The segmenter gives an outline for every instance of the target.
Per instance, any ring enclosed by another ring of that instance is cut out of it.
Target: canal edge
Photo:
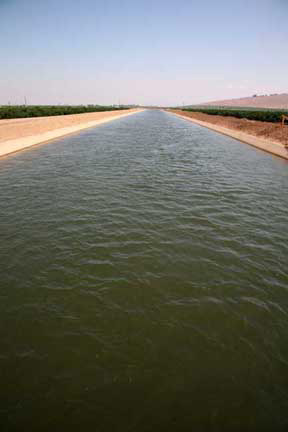
[[[35,146],[39,144],[43,144],[65,136],[75,134],[80,131],[106,123],[115,120],[145,111],[145,109],[138,109],[133,111],[118,113],[113,116],[106,118],[78,124],[79,125],[73,126],[69,126],[62,128],[60,128],[40,134],[4,141],[0,145],[0,159],[11,155],[23,150],[25,150]]]
[[[239,141],[264,151],[282,158],[288,160],[288,149],[287,149],[279,143],[262,139],[252,135],[241,132],[236,131],[220,126],[205,122],[172,112],[167,110],[169,113],[191,122],[199,125],[224,135],[231,137]]]

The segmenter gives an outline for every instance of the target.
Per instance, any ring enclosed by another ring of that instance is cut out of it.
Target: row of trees
[[[269,122],[277,123],[282,121],[283,114],[288,114],[288,112],[283,110],[276,111],[272,110],[267,110],[263,111],[257,110],[243,110],[233,109],[211,108],[186,108],[182,111],[198,112],[213,115],[229,116],[242,119],[243,118],[250,120]]]
[[[69,105],[60,105],[56,106],[52,105],[48,106],[48,105],[8,105],[4,106],[0,106],[0,119],[22,118],[29,117],[53,116],[58,115],[64,115],[85,113],[106,111],[127,109],[127,107],[121,106],[116,107],[112,106],[88,105],[79,105],[75,106]]]

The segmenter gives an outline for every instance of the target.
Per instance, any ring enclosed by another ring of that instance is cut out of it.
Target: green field
[[[234,107],[228,108],[224,108],[218,107],[214,108],[193,107],[195,108],[182,108],[182,111],[195,112],[199,112],[207,114],[214,115],[228,116],[242,119],[244,118],[250,120],[268,122],[276,123],[281,122],[283,114],[288,115],[288,111],[282,110],[271,110],[265,109],[261,110],[255,109],[241,109]]]
[[[87,105],[26,105],[2,105],[0,108],[0,119],[24,118],[29,117],[36,117],[49,116],[64,115],[85,113],[94,112],[98,112],[127,109],[127,107],[121,106],[114,107],[114,106]]]

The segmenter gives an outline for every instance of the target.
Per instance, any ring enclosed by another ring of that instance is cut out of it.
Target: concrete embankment
[[[138,109],[129,109],[131,110],[112,111],[73,115],[29,118],[22,119],[0,120],[0,157],[8,155],[41,143],[45,142],[92,127],[123,117],[128,116],[144,110]]]
[[[180,114],[174,111],[168,110],[168,112],[186,120],[190,121],[201,126],[208,128],[214,131],[231,137],[250,145],[280,157],[288,160],[288,148],[283,144],[279,142],[266,139],[256,136],[252,135],[248,133],[225,127],[205,121],[200,120],[184,114]]]

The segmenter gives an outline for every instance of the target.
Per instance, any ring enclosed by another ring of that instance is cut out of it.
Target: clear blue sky
[[[26,95],[28,103],[101,103],[105,104],[122,103],[161,104],[167,105],[196,103],[223,98],[239,97],[259,93],[288,92],[288,0],[181,0],[175,1],[163,0],[0,0],[0,103],[22,103]]]

